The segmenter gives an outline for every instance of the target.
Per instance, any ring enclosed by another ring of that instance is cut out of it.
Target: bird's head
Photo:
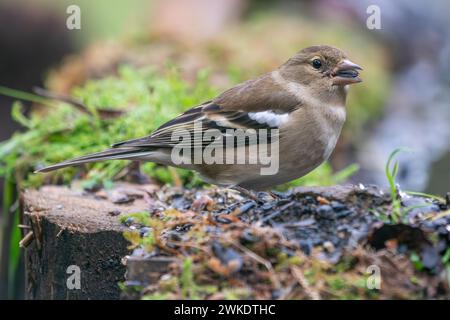
[[[363,70],[360,66],[352,62],[343,51],[333,47],[324,45],[319,45],[306,48],[296,54],[280,67],[280,71],[285,79],[303,84],[319,92],[328,91],[336,91],[335,89],[344,87],[348,85],[361,82],[362,80],[359,76],[358,70]]]

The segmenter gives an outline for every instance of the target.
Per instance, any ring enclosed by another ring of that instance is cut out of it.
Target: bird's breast
[[[284,126],[280,131],[280,163],[290,166],[299,171],[310,171],[328,159],[334,149],[340,134],[346,116],[344,107],[329,106],[323,106],[323,109],[315,108],[308,108],[307,106],[294,111],[291,117],[291,121]]]

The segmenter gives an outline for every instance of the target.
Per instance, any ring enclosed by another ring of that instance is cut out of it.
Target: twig
[[[31,244],[34,239],[34,235],[33,231],[29,231],[19,242],[19,247],[22,248],[26,248]]]
[[[281,207],[277,210],[267,216],[262,218],[260,221],[263,223],[273,219],[274,218],[280,214],[285,210],[291,206],[292,206],[294,202],[289,202]]]
[[[79,111],[90,114],[89,108],[84,104],[80,101],[69,96],[48,91],[42,88],[34,87],[33,89],[34,93],[42,97],[50,99],[59,101],[70,104],[77,108]],[[125,112],[121,110],[117,110],[109,108],[104,108],[100,109],[96,109],[101,118],[114,118],[121,115]]]
[[[300,285],[301,285],[312,300],[321,300],[321,297],[319,293],[310,286],[307,280],[304,276],[302,271],[297,267],[295,266],[290,267],[292,274],[296,279]]]
[[[65,229],[66,228],[61,228],[58,232],[56,236],[56,238],[59,238]]]
[[[435,216],[430,219],[432,221],[434,221],[444,217],[450,214],[450,209],[442,212],[441,212]]]
[[[265,266],[265,267],[269,272],[273,283],[276,288],[279,289],[281,288],[281,284],[273,268],[271,262],[258,255],[244,246],[243,246],[237,242],[231,240],[227,240],[230,244],[234,246],[243,252],[247,255],[252,259]]]
[[[175,186],[179,188],[181,188],[183,185],[183,183],[178,173],[175,168],[169,166],[168,168],[172,179]]]

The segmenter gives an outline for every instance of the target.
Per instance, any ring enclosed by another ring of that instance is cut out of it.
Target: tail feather
[[[144,150],[141,148],[112,148],[99,152],[90,154],[80,157],[65,161],[40,169],[39,169],[34,172],[48,172],[63,168],[65,167],[81,165],[82,164],[95,162],[107,160],[122,159],[132,159],[141,157],[147,155],[152,151],[148,150]]]

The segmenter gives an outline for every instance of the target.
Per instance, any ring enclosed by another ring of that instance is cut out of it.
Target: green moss
[[[410,256],[410,260],[416,270],[420,271],[424,270],[424,266],[422,261],[420,257],[417,253],[413,252]]]
[[[125,215],[121,215],[119,219],[121,223],[126,223],[127,220],[131,218],[132,220],[133,218],[133,222],[136,223],[140,224],[144,226],[148,226],[151,224],[151,220],[149,212],[148,212],[142,211],[144,212],[138,212]]]
[[[247,288],[225,288],[220,291],[223,295],[225,300],[236,300],[251,299],[252,295],[251,291]]]
[[[335,185],[344,182],[351,176],[359,170],[359,166],[357,164],[353,164],[335,173],[333,171],[329,163],[325,162],[316,169],[311,172],[305,176],[290,182],[278,187],[279,190],[285,190],[291,187],[300,186],[302,185],[307,186],[324,186]]]
[[[82,101],[88,108],[90,113],[84,113],[65,103],[47,103],[45,112],[34,113],[27,119],[20,111],[20,106],[16,105],[13,111],[15,120],[26,126],[28,130],[16,134],[9,140],[0,145],[0,176],[14,170],[23,186],[38,186],[45,182],[60,181],[69,183],[80,169],[68,168],[57,171],[49,175],[33,174],[34,169],[88,153],[102,150],[115,142],[147,135],[159,126],[187,109],[200,103],[219,92],[208,84],[206,72],[200,73],[195,86],[190,86],[182,79],[174,68],[168,67],[165,75],[158,75],[150,69],[137,70],[126,66],[119,67],[118,76],[88,82],[83,86],[73,90],[73,96]],[[114,178],[126,165],[127,161],[109,161],[88,165],[86,178],[94,183]],[[162,182],[171,182],[171,177],[152,163],[143,167],[146,173],[155,173]],[[125,110],[124,115],[113,119],[101,119],[97,112],[104,108]],[[186,181],[192,181],[192,173],[180,170],[180,177]],[[30,99],[29,95],[21,98]]]
[[[343,279],[339,277],[334,277],[329,280],[328,283],[330,285],[330,289],[335,290],[333,291],[338,291],[343,289],[347,287],[347,285]]]
[[[217,292],[217,287],[213,285],[198,285],[194,280],[193,261],[191,257],[188,257],[183,260],[182,265],[182,272],[180,276],[179,283],[180,283],[181,291],[183,299],[187,299],[198,300],[206,295],[212,294]]]
[[[157,292],[152,294],[144,295],[142,298],[142,300],[167,300],[170,298],[170,294],[168,293],[161,293]]]

